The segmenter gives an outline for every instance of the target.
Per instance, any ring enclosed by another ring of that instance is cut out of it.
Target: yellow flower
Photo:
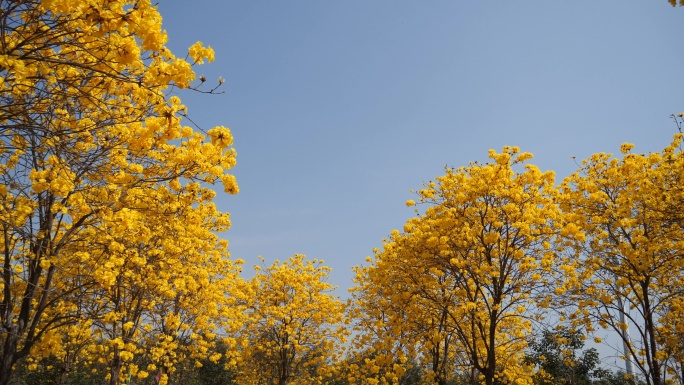
[[[214,50],[210,47],[204,47],[201,42],[197,42],[189,47],[188,53],[193,62],[199,64],[203,64],[205,58],[208,62],[212,62],[214,59]]]
[[[630,152],[630,151],[634,146],[634,144],[628,143],[623,143],[620,147],[620,151],[624,154],[626,154]]]

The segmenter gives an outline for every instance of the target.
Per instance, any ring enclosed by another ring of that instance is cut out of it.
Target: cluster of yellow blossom
[[[219,125],[206,133],[181,124],[188,111],[178,96],[168,96],[170,88],[191,88],[196,76],[192,65],[213,61],[214,51],[198,42],[190,47],[186,58],[178,58],[165,46],[167,38],[161,26],[162,18],[150,0],[45,0],[25,2],[3,1],[1,6],[0,99],[0,135],[5,145],[0,151],[0,214],[4,263],[13,272],[0,280],[0,291],[5,293],[0,322],[14,332],[1,335],[0,360],[0,383],[6,383],[23,351],[35,352],[34,361],[49,354],[69,362],[95,362],[106,367],[110,381],[116,383],[124,371],[143,379],[149,375],[148,367],[159,367],[165,379],[172,375],[176,364],[214,349],[217,328],[234,329],[242,316],[238,295],[240,263],[229,259],[226,242],[216,236],[230,226],[229,214],[218,211],[212,200],[217,195],[210,185],[219,184],[230,194],[240,191],[231,172],[236,155],[230,130]],[[197,336],[191,345],[178,343],[190,334]],[[139,368],[135,363],[142,358],[153,361]]]

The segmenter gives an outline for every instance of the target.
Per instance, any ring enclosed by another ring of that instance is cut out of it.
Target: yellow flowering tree
[[[331,268],[322,265],[322,261],[306,259],[304,255],[297,254],[282,263],[278,261],[262,270],[258,265],[255,277],[251,280],[252,298],[248,303],[247,319],[238,336],[242,348],[237,379],[238,384],[320,384],[339,358],[341,346],[345,341],[347,333],[344,323],[344,305],[338,298],[330,293],[334,288],[327,280]]]
[[[523,364],[523,353],[532,322],[552,300],[548,287],[559,279],[556,273],[560,265],[559,246],[555,245],[556,236],[561,231],[560,210],[556,202],[553,172],[542,172],[535,166],[521,164],[533,156],[514,147],[505,147],[500,154],[492,150],[489,155],[493,162],[484,165],[475,163],[459,169],[448,169],[445,174],[418,191],[418,202],[430,205],[423,215],[408,220],[402,233],[395,230],[357,280],[368,279],[373,283],[362,286],[355,294],[357,303],[361,299],[379,305],[376,314],[389,313],[385,327],[393,329],[394,339],[412,334],[400,328],[409,328],[420,337],[406,343],[417,347],[418,356],[432,371],[431,380],[441,384],[447,381],[438,363],[452,359],[458,368],[465,357],[472,378],[479,378],[488,385],[498,382],[531,383],[531,369]],[[402,313],[395,313],[396,304],[407,301],[413,304],[401,307]],[[442,355],[439,362],[434,352]]]
[[[86,309],[91,330],[100,336],[93,357],[109,367],[109,382],[114,385],[123,369],[132,375],[144,379],[152,370],[168,376],[174,374],[174,365],[184,360],[197,360],[209,355],[214,344],[216,331],[228,322],[239,318],[238,289],[240,267],[228,259],[227,242],[218,240],[215,232],[226,230],[229,223],[227,215],[218,212],[211,200],[215,193],[194,182],[176,191],[162,186],[154,191],[140,191],[140,196],[127,198],[136,201],[138,206],[148,199],[145,211],[122,209],[109,221],[106,229],[99,228],[101,242],[108,246],[89,260],[97,284],[91,289],[93,298]],[[140,369],[137,363],[143,356],[151,363]],[[121,245],[117,249],[110,245]]]
[[[355,286],[351,289],[352,297],[348,306],[348,315],[354,324],[353,354],[358,357],[350,375],[350,383],[401,383],[404,376],[419,368],[434,383],[442,385],[450,381],[455,373],[468,372],[469,362],[460,343],[453,322],[459,317],[455,278],[452,274],[439,272],[433,259],[426,257],[435,251],[410,234],[401,234],[395,230],[385,242],[383,250],[376,250],[375,259],[367,258],[371,265],[355,267]]]
[[[177,58],[165,47],[166,36],[161,27],[161,17],[149,0],[107,0],[94,2],[71,0],[0,1],[0,160],[0,219],[2,266],[0,286],[0,385],[8,384],[15,362],[26,357],[49,353],[69,325],[86,325],[94,319],[120,324],[120,329],[128,333],[141,323],[104,299],[98,302],[99,292],[115,293],[113,287],[126,287],[130,307],[136,279],[150,264],[162,267],[179,266],[183,258],[214,270],[189,276],[215,276],[215,259],[226,257],[225,247],[206,234],[190,229],[174,248],[171,231],[165,239],[154,239],[162,221],[188,220],[184,226],[208,226],[209,231],[228,228],[227,216],[211,210],[211,194],[200,191],[198,182],[223,184],[225,192],[236,193],[238,188],[228,170],[236,163],[229,129],[220,126],[203,133],[181,124],[186,109],[177,96],[166,96],[176,89],[195,88],[192,65],[213,60],[213,50],[198,43],[189,48],[188,60]],[[183,292],[169,284],[156,288],[167,298]],[[197,236],[197,253],[186,246]],[[129,352],[125,342],[119,343],[117,334],[117,350]],[[87,303],[95,315],[82,311]],[[75,330],[69,334],[75,338],[83,334]]]
[[[631,144],[622,144],[622,159],[601,152],[584,161],[581,168],[562,183],[562,199],[568,220],[587,237],[576,245],[576,251],[572,296],[579,309],[570,316],[577,322],[584,322],[615,330],[623,342],[625,353],[644,377],[647,384],[664,385],[667,374],[666,363],[678,349],[679,337],[672,338],[679,330],[670,323],[681,321],[680,299],[684,292],[680,281],[684,265],[684,241],[681,210],[683,200],[681,171],[684,167],[684,158],[679,148],[683,135],[677,134],[672,144],[659,153],[645,154],[633,154]],[[637,332],[635,338],[630,338],[627,328]]]
[[[679,134],[675,136],[671,145],[664,149],[661,155],[664,159],[658,164],[660,190],[656,190],[662,195],[656,210],[660,213],[660,218],[670,226],[684,228],[684,216],[681,209],[684,205],[684,176],[682,172],[684,168],[684,155],[681,150],[682,134],[682,126],[684,122],[684,113],[677,113],[673,118],[678,128]],[[676,295],[668,299],[667,303],[658,311],[659,322],[658,339],[661,345],[666,352],[668,359],[666,363],[666,374],[674,380],[684,384],[684,321],[684,296]],[[674,231],[670,233],[672,244],[682,245],[683,239],[680,233]],[[672,268],[680,268],[681,277],[681,264],[677,263]]]
[[[658,332],[658,342],[664,351],[667,359],[664,363],[664,373],[672,383],[684,384],[684,321],[684,296],[680,295],[669,300],[666,306],[658,312],[659,319]]]

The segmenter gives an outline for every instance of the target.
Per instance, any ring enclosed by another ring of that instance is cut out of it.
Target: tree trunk
[[[496,351],[495,347],[496,339],[496,325],[497,311],[493,310],[490,314],[490,320],[488,341],[489,345],[487,349],[487,360],[486,369],[484,373],[485,381],[486,385],[494,385],[494,377],[496,373]],[[495,305],[497,302],[495,300]]]
[[[119,356],[118,352],[117,351],[110,367],[110,375],[109,384],[112,385],[117,385],[119,384],[119,380],[120,372],[122,367],[122,363]]]
[[[60,378],[60,385],[66,385],[68,382],[68,376],[71,365],[70,366],[70,361],[67,354],[67,358],[65,361],[64,366],[61,371]]]
[[[3,346],[2,355],[0,365],[0,385],[8,385],[12,376],[13,366],[17,359],[16,354],[18,340],[18,336],[16,332],[16,326],[7,331],[5,340]]]

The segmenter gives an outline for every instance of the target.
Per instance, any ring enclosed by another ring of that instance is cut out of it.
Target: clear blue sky
[[[158,0],[172,49],[180,56],[198,39],[216,50],[216,62],[197,69],[213,82],[220,75],[226,78],[223,95],[181,94],[192,118],[206,129],[219,124],[232,128],[239,161],[234,171],[241,189],[239,196],[218,196],[219,208],[232,214],[233,227],[225,234],[233,257],[247,260],[246,274],[261,254],[268,263],[299,253],[326,261],[334,270],[331,279],[343,291],[351,285],[351,266],[361,263],[393,228],[401,228],[414,211],[403,204],[414,196],[408,191],[443,173],[444,165],[459,167],[476,160],[486,161],[487,150],[513,144],[535,154],[533,162],[543,169],[555,170],[559,181],[577,168],[570,156],[582,159],[595,152],[618,152],[622,142],[635,143],[638,152],[660,151],[677,129],[669,116],[684,110],[684,50],[681,43],[684,32],[684,8],[672,8],[666,0],[632,1],[598,0],[564,1],[349,0],[341,1]]]
[[[676,128],[669,116],[683,110],[684,70],[684,8],[673,9],[666,0],[632,1],[453,1],[354,0],[336,1],[160,0],[159,6],[172,48],[179,56],[197,39],[216,49],[216,62],[197,69],[213,82],[220,75],[227,79],[222,96],[181,94],[192,118],[206,129],[219,124],[233,129],[239,164],[234,170],[242,192],[237,196],[218,196],[219,208],[232,214],[233,227],[224,236],[229,240],[232,257],[246,259],[248,273],[261,254],[268,263],[299,253],[326,261],[334,270],[331,281],[343,290],[351,285],[351,266],[360,264],[392,229],[401,227],[414,212],[403,203],[414,196],[408,191],[443,173],[444,165],[459,167],[476,160],[485,161],[488,149],[514,144],[536,155],[533,162],[543,169],[556,170],[558,182],[577,168],[570,156],[582,159],[595,152],[618,152],[621,142],[635,143],[637,152],[659,151],[668,143]]]

